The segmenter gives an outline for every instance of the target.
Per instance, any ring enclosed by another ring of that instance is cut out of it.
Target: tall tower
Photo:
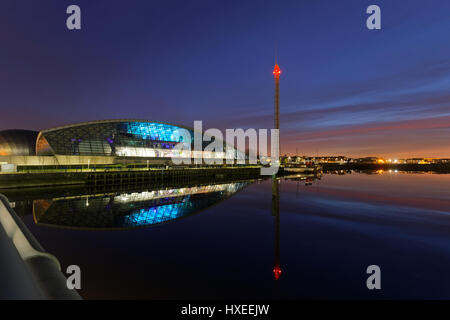
[[[274,129],[278,129],[278,133],[280,128],[279,123],[279,82],[280,76],[282,72],[280,68],[276,62],[275,65],[273,72],[274,77],[275,81],[275,102]],[[281,151],[280,144],[280,136],[278,136],[278,152],[280,156],[280,149]],[[276,159],[277,162],[280,159]]]
[[[275,124],[275,129],[279,129],[279,82],[280,76],[282,72],[278,64],[275,64],[274,70],[273,71],[275,82]]]

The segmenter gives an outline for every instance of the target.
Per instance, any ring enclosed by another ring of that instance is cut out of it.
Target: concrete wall
[[[91,164],[89,165],[104,164],[114,164],[115,162],[115,157],[111,156],[110,157],[106,156],[75,156],[59,155],[54,156],[57,158],[58,164],[63,165],[86,165]]]
[[[91,165],[100,164],[115,164],[115,157],[93,156],[72,156],[58,155],[56,156],[0,156],[0,163],[8,163],[25,166],[60,165],[87,165],[89,162]]]
[[[15,164],[21,166],[31,166],[54,165],[85,165],[116,164],[139,163],[146,164],[148,159],[150,165],[162,165],[171,163],[171,158],[154,158],[132,157],[97,156],[79,156],[57,155],[55,156],[0,156],[0,163],[6,163]]]
[[[63,166],[72,165],[89,165],[132,164],[146,164],[148,160],[149,165],[172,165],[172,161],[171,158],[157,158],[135,157],[126,157],[104,156],[79,156],[57,155],[55,156],[0,156],[0,163],[6,163],[15,164],[21,166],[38,166],[53,165],[51,166],[59,165]]]
[[[60,164],[58,163],[56,158],[52,156],[47,157],[33,156],[0,156],[0,163],[2,162],[14,164],[19,165],[29,165],[27,166],[36,165],[56,165]]]
[[[67,173],[62,172],[58,173],[53,172],[47,172],[45,173],[10,173],[0,174],[0,189],[11,188],[38,187],[50,186],[57,185],[81,185],[85,184],[86,178],[86,173],[79,172]]]

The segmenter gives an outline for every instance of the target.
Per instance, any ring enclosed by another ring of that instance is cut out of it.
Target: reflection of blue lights
[[[183,203],[178,203],[159,206],[152,207],[138,210],[128,215],[124,216],[124,221],[125,225],[148,225],[155,224],[178,218],[182,216],[186,213],[184,209],[192,206],[191,202],[181,202]]]
[[[132,122],[127,123],[127,133],[141,136],[143,139],[147,139],[161,141],[182,142],[182,137],[175,133],[182,128],[174,126],[160,123],[158,123]]]

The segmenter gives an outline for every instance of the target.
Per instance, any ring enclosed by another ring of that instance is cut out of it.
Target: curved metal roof
[[[29,130],[15,129],[17,130],[8,130],[0,131],[0,156],[31,156],[35,155],[36,139],[38,135],[38,132]]]
[[[141,119],[111,119],[107,120],[99,120],[93,121],[83,122],[67,125],[56,127],[44,130],[41,130],[40,133],[45,133],[58,130],[82,126],[96,124],[111,123],[132,122],[133,122],[156,123],[168,125],[186,129],[193,131],[193,128],[181,125],[166,123],[167,122],[153,121]]]

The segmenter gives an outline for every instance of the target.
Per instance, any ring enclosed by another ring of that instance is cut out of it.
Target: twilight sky
[[[273,82],[274,46],[278,46],[278,61],[283,71],[281,78],[281,152],[320,155],[407,157],[420,156],[450,157],[450,1],[446,0],[315,0],[272,1],[260,0],[69,0],[2,0],[0,6],[0,130],[18,128],[38,130],[71,123],[94,120],[124,118],[139,118],[193,126],[193,120],[203,120],[203,128],[271,128],[273,124]],[[80,5],[82,12],[82,31],[69,31],[66,27],[66,8],[71,4]],[[372,4],[380,5],[382,12],[382,30],[369,31],[366,27],[366,8]]]

